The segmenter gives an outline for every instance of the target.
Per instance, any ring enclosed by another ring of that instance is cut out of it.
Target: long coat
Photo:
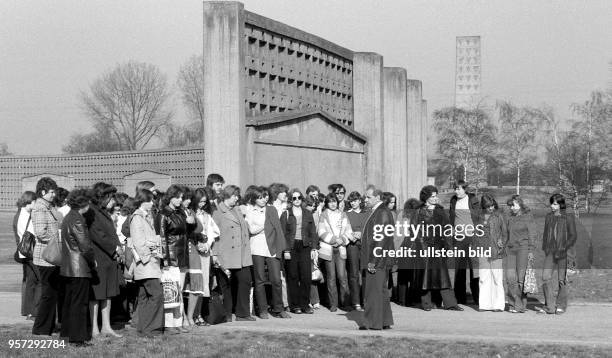
[[[116,266],[117,264],[114,258],[116,252],[116,248],[121,245],[121,244],[117,235],[115,225],[109,213],[94,205],[90,205],[90,210],[86,212],[84,216],[87,222],[89,229],[89,236],[94,245],[93,248],[96,261],[100,272],[102,267]],[[101,281],[104,277],[100,277]]]
[[[430,235],[422,236],[420,242],[424,251],[430,248],[437,250],[450,248],[449,238],[443,235],[445,226],[450,224],[449,218],[442,206],[436,205],[433,211],[430,211],[424,206],[418,209],[417,216],[417,223],[423,223],[423,225],[441,225],[442,229],[442,235],[437,235],[441,233],[439,229],[429,231]],[[431,290],[451,288],[451,283],[446,262],[447,258],[441,257],[422,257],[423,273],[422,290]]]
[[[374,226],[381,225],[382,229],[387,225],[396,225],[392,213],[384,204],[380,204],[369,216],[364,225],[361,238],[362,244],[360,263],[362,270],[366,270],[369,264],[374,264],[375,270],[382,270],[390,268],[395,264],[395,259],[388,257],[376,257],[382,255],[382,250],[389,250],[394,250],[394,235],[385,235],[385,229],[377,235],[382,235],[382,239],[375,238]],[[375,250],[379,247],[381,250]]]
[[[248,226],[243,216],[237,206],[231,209],[221,201],[217,206],[217,210],[214,211],[212,217],[219,228],[220,234],[217,242],[212,249],[213,255],[216,255],[220,265],[225,269],[240,269],[244,267],[252,266],[252,261]]]

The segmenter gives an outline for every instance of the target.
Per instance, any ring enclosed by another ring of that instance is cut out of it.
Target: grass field
[[[214,328],[204,328],[192,334],[184,334],[176,336],[166,336],[150,340],[138,337],[132,330],[123,338],[115,341],[103,340],[95,342],[93,346],[82,348],[69,347],[54,349],[8,349],[8,340],[17,338],[24,339],[29,338],[29,326],[22,325],[17,327],[0,326],[0,356],[21,357],[56,357],[60,356],[68,358],[93,357],[233,357],[295,358],[320,357],[416,357],[424,356],[433,357],[608,357],[612,354],[611,349],[582,346],[556,345],[503,344],[465,342],[453,342],[372,336],[363,337],[340,337],[287,333],[272,333],[268,334],[255,332],[218,330]]]

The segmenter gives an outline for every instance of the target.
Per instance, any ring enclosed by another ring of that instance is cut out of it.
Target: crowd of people
[[[330,184],[327,195],[313,184],[304,191],[277,182],[264,187],[251,185],[244,190],[234,185],[227,185],[220,174],[209,174],[204,187],[195,189],[173,184],[163,194],[150,181],[139,182],[133,196],[118,192],[112,184],[100,182],[89,188],[65,190],[48,177],[39,179],[35,192],[25,191],[19,201],[13,227],[19,249],[15,258],[23,264],[22,315],[33,321],[33,335],[51,335],[59,326],[61,336],[76,345],[86,345],[95,336],[122,337],[110,326],[118,311],[143,337],[188,332],[197,327],[231,321],[253,321],[273,317],[287,319],[299,314],[312,314],[323,306],[332,311],[365,311],[359,329],[389,329],[393,324],[390,300],[404,306],[417,306],[428,312],[437,307],[461,312],[468,299],[466,284],[479,310],[500,311],[526,312],[525,280],[528,262],[536,250],[536,225],[532,215],[518,194],[507,199],[508,213],[500,209],[494,196],[486,192],[479,199],[462,180],[457,183],[448,211],[441,206],[436,186],[423,186],[419,198],[408,199],[401,210],[397,210],[396,196],[370,185],[364,192],[348,192],[342,184]],[[574,217],[566,212],[564,196],[556,193],[550,197],[551,212],[546,216],[541,249],[545,252],[543,272],[545,304],[538,312],[561,315],[567,308],[567,254],[577,239]],[[408,236],[384,234],[382,240],[373,240],[376,225],[400,224],[482,225],[484,235],[469,235],[461,240],[441,234]],[[452,248],[464,252],[473,247],[484,247],[492,253],[487,257],[420,257],[402,260],[375,254],[377,248],[388,250],[403,248],[418,250]],[[21,242],[29,232],[37,239],[30,255],[21,251]],[[60,244],[61,262],[47,262],[51,245]],[[448,272],[454,270],[454,283]]]

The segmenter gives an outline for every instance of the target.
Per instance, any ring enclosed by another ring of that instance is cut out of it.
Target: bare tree
[[[470,180],[477,183],[486,179],[486,163],[495,145],[495,135],[496,129],[488,115],[483,110],[477,109],[468,110],[454,107],[449,107],[434,112],[434,127],[438,134],[438,151],[447,161],[453,163],[456,167],[463,166],[463,180]]]
[[[192,121],[196,121],[198,125],[194,127],[198,129],[198,134],[203,140],[204,116],[203,89],[203,83],[204,79],[203,72],[203,59],[202,54],[198,56],[194,55],[187,60],[181,67],[179,71],[177,83],[182,93],[182,100]],[[188,126],[193,127],[193,125],[188,124]]]
[[[497,101],[497,107],[499,112],[499,116],[501,133],[499,143],[502,150],[501,155],[506,161],[506,165],[516,173],[516,194],[520,194],[521,169],[528,163],[535,159],[534,153],[537,147],[535,139],[539,128],[542,122],[537,119],[538,117],[534,110],[526,107],[518,107],[507,101]]]
[[[580,116],[582,120],[575,123],[573,128],[576,132],[581,134],[585,141],[586,147],[586,174],[587,195],[585,204],[587,212],[590,212],[590,205],[592,197],[592,171],[593,163],[597,162],[599,166],[606,166],[602,162],[610,159],[611,154],[611,148],[609,140],[612,129],[612,100],[608,94],[602,91],[593,91],[589,99],[582,103],[576,103],[572,104],[571,108],[574,113]]]
[[[160,129],[170,123],[173,113],[168,107],[169,94],[166,78],[155,65],[136,62],[129,62],[124,64],[120,64],[93,82],[87,94],[83,92],[81,96],[86,113],[96,128],[107,128],[116,139],[122,149],[129,150],[136,150],[144,148]]]

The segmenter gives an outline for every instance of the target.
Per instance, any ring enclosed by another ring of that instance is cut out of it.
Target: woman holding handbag
[[[37,239],[33,254],[33,262],[40,274],[40,281],[41,293],[35,320],[32,330],[32,334],[37,335],[51,335],[55,326],[59,286],[60,286],[59,268],[48,262],[42,258],[43,252],[50,241],[59,239],[59,224],[58,219],[60,214],[54,208],[53,203],[55,196],[55,192],[58,188],[56,182],[52,179],[48,177],[43,177],[37,182],[36,189],[36,194],[38,198],[33,206],[31,214],[34,233]]]
[[[491,249],[491,257],[479,257],[479,311],[489,311],[502,312],[505,306],[505,302],[503,282],[503,258],[505,255],[505,248],[508,238],[506,220],[500,211],[497,203],[491,194],[485,192],[481,199],[481,221],[483,225],[484,236],[475,236],[479,247],[483,247],[486,250]]]
[[[348,285],[346,265],[347,253],[346,246],[350,241],[354,240],[353,233],[349,220],[345,212],[340,210],[338,206],[338,200],[335,193],[329,193],[325,199],[325,209],[321,215],[318,230],[318,235],[320,239],[319,257],[324,261],[327,275],[326,279],[331,312],[336,312],[339,305],[344,308],[350,305],[350,291]],[[340,297],[338,297],[337,279],[340,284]]]
[[[23,270],[22,288],[21,315],[26,317],[29,320],[33,320],[36,315],[37,307],[40,296],[39,277],[39,273],[36,267],[31,260],[22,255],[18,250],[16,254],[22,264]],[[31,212],[36,199],[36,194],[31,191],[25,191],[17,203],[18,211],[16,216],[15,233],[18,247],[26,232],[33,234],[34,230],[31,220]]]

